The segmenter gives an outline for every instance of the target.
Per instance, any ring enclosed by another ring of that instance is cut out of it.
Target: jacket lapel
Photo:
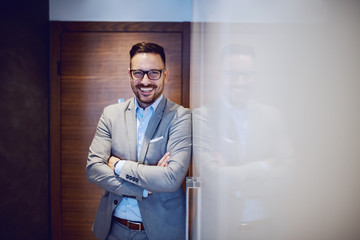
[[[130,152],[131,160],[136,160],[137,156],[136,151],[137,141],[137,137],[136,118],[136,112],[135,101],[133,97],[129,104],[125,114],[126,124],[127,136],[129,147]]]
[[[144,138],[142,143],[139,157],[138,162],[142,164],[144,163],[144,158],[146,154],[150,140],[151,140],[161,120],[164,112],[165,110],[167,99],[163,97],[154,114],[149,123],[145,133]]]

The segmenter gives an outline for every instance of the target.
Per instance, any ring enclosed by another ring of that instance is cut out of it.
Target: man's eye
[[[149,73],[152,75],[159,75],[159,71],[150,71]]]
[[[134,71],[133,74],[135,76],[142,76],[143,72],[141,71]]]

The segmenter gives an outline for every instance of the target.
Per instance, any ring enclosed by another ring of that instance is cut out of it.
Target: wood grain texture
[[[59,24],[51,24],[50,49],[50,188],[51,198],[50,202],[51,208],[51,234],[52,240],[58,240],[62,239],[61,230],[61,193],[60,189],[61,183],[61,172],[58,171],[61,169],[60,148],[60,99],[60,77],[58,74],[58,62],[60,62],[60,33],[61,29]]]
[[[53,239],[95,239],[90,229],[96,212],[102,189],[88,182],[86,178],[85,168],[89,146],[94,135],[97,123],[104,107],[117,102],[119,98],[127,99],[133,97],[128,78],[127,71],[129,64],[129,50],[133,44],[143,41],[154,41],[165,47],[166,53],[166,64],[170,71],[170,75],[164,91],[165,96],[177,103],[189,102],[188,98],[184,101],[184,89],[189,83],[184,84],[184,77],[187,77],[189,67],[183,67],[190,62],[186,60],[190,53],[184,52],[184,45],[189,46],[184,40],[189,41],[188,37],[184,38],[183,30],[188,28],[183,27],[184,23],[86,23],[52,22],[52,32],[51,91],[52,96],[51,109],[52,129],[51,146],[52,230]],[[55,75],[57,63],[56,59],[61,60],[61,67],[60,76]]]
[[[184,33],[184,25],[189,24],[190,23],[176,22],[57,22],[61,24],[63,31],[77,32],[78,31],[84,32],[85,31],[108,32],[152,32],[150,33],[159,32],[177,32]]]

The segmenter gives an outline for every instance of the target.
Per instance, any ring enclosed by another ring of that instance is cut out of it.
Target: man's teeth
[[[141,91],[150,91],[154,88],[140,88]]]

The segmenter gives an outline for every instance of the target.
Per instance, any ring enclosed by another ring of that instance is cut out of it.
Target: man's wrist
[[[119,162],[118,160],[117,163],[116,161],[114,165],[114,169],[113,169],[115,174],[117,174],[115,171],[116,167]]]
[[[121,160],[117,161],[114,165],[114,172],[116,175],[120,175],[120,172],[122,168],[126,161],[124,160]]]

